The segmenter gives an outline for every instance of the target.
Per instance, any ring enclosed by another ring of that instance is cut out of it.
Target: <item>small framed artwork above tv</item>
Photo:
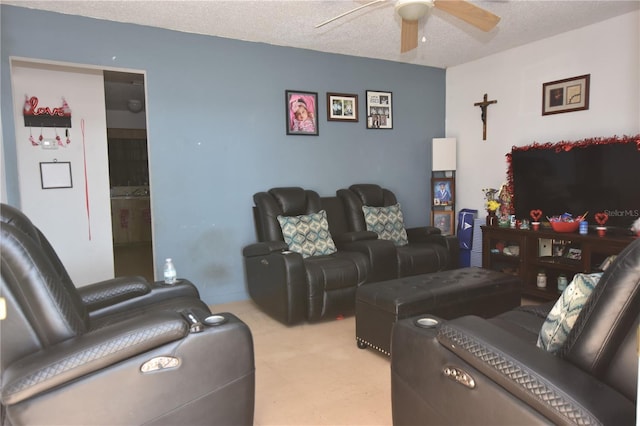
[[[543,84],[543,96],[542,115],[546,115],[590,109],[589,108],[589,96],[590,74],[549,82]]]

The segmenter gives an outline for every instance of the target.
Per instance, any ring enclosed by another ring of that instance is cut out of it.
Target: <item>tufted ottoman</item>
[[[356,295],[356,337],[359,348],[373,347],[389,356],[392,326],[400,319],[427,313],[444,319],[448,319],[471,314],[483,317],[491,317],[519,306],[521,302],[520,295],[521,282],[518,277],[500,272],[474,267],[413,276],[363,285],[358,288]]]

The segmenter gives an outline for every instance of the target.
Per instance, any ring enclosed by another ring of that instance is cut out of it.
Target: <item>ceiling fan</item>
[[[500,22],[500,17],[465,0],[397,0],[395,3],[395,10],[402,19],[401,34],[401,54],[416,48],[418,44],[418,21],[428,13],[432,7],[434,7],[452,15],[486,32],[491,30]],[[318,28],[352,13],[375,4],[391,1],[387,0],[374,0],[332,18],[321,23],[315,26]]]

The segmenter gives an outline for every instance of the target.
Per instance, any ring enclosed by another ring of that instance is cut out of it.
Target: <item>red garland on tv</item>
[[[512,200],[514,196],[512,162],[512,153],[518,151],[540,150],[544,149],[549,150],[553,149],[556,152],[567,152],[577,148],[583,148],[594,145],[624,144],[629,143],[635,143],[639,152],[640,150],[640,134],[633,136],[623,136],[621,137],[615,136],[607,138],[589,138],[577,141],[562,141],[555,143],[548,142],[546,143],[539,143],[535,142],[529,145],[523,146],[512,146],[512,151],[506,154],[508,167],[507,174],[507,188]],[[514,213],[512,203],[511,213]]]

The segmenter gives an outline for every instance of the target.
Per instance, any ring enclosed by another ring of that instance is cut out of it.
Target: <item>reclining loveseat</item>
[[[461,424],[512,425],[541,424],[636,425],[638,373],[638,345],[640,317],[640,239],[635,239],[604,272],[601,277],[584,303],[578,303],[580,292],[577,286],[567,294],[568,288],[558,301],[536,306],[523,306],[489,319],[467,316],[448,321],[427,316],[405,319],[395,324],[392,337],[392,408],[394,425],[456,425]],[[543,340],[543,324],[567,339],[557,340],[554,345],[539,345],[538,340]],[[576,319],[568,334],[566,326],[572,319]],[[567,319],[558,324],[554,323],[560,318]]]
[[[424,234],[423,243],[415,243],[411,249],[399,247],[391,240],[380,238],[378,233],[364,228],[353,229],[343,197],[336,196],[321,197],[314,191],[296,187],[284,187],[254,194],[254,219],[258,241],[245,247],[243,252],[248,290],[253,301],[264,311],[284,324],[294,324],[304,320],[312,322],[354,312],[356,290],[361,285],[398,278],[402,266],[402,276],[457,268],[459,246],[456,237],[442,237],[438,228],[428,227],[406,230],[413,235]],[[409,254],[400,256],[399,252]]]
[[[199,298],[194,286],[190,283],[174,289],[157,284],[147,285],[141,278],[130,293],[119,279],[100,283],[84,294],[77,290],[53,250],[46,249],[42,234],[24,217],[14,221],[7,206],[2,206],[3,219],[0,223],[0,424],[10,426],[44,424],[71,425],[193,424],[248,425],[253,424],[255,378],[252,337],[248,326],[231,313],[213,314]]]

